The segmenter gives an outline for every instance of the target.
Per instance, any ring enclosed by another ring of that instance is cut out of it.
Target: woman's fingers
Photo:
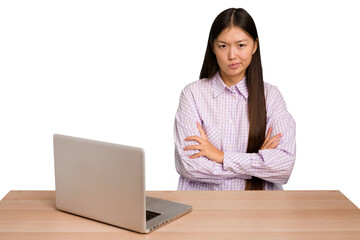
[[[273,149],[277,148],[278,144],[279,146],[280,139],[277,140],[273,142],[273,143],[269,145],[267,149]]]
[[[186,141],[195,141],[200,144],[198,145],[191,145],[187,146],[183,149],[184,151],[191,150],[198,150],[200,151],[188,158],[193,159],[198,158],[203,156],[214,162],[223,163],[224,152],[221,151],[212,145],[207,139],[206,133],[205,132],[201,126],[199,122],[196,123],[201,137],[197,136],[190,136],[184,139]]]
[[[207,140],[207,137],[205,132],[201,126],[199,122],[197,122],[197,126],[199,130],[200,134],[200,138],[199,136],[190,136],[184,139],[186,141],[195,141],[199,143],[199,144],[203,143],[203,140]]]
[[[270,126],[269,128],[264,142],[267,142],[269,139],[271,135],[272,129]]]
[[[201,150],[201,145],[190,145],[188,146],[187,146],[182,150],[186,150],[184,151],[189,150]]]
[[[269,127],[266,137],[263,144],[260,149],[266,149],[268,145],[268,143],[272,130],[272,129],[273,128]]]
[[[281,137],[281,133],[274,135],[273,137],[269,139],[268,144],[269,142],[269,145],[273,143],[273,142],[277,140]]]
[[[190,136],[186,138],[183,140],[188,141],[195,141],[199,143],[200,145],[203,141],[203,139],[201,137],[197,136]]]
[[[199,122],[196,123],[200,133],[201,138],[205,140],[207,139],[206,133],[205,132],[201,126]]]
[[[270,126],[267,135],[263,144],[260,150],[269,149],[275,149],[278,145],[280,141],[281,135],[281,133],[277,134],[270,138],[271,132],[272,132],[272,128]]]
[[[202,152],[198,152],[200,153],[197,153],[189,157],[191,159],[199,158],[199,157],[203,156]]]
[[[190,136],[184,139],[186,141],[195,141],[200,144],[198,145],[191,145],[187,146],[183,149],[184,151],[193,150],[198,150],[201,151],[197,153],[189,157],[190,159],[194,159],[199,157],[202,156],[203,156],[203,152],[200,150],[202,150],[202,145],[207,138],[206,137],[205,131],[202,128],[199,122],[197,122],[197,126],[199,130],[200,134],[201,137],[197,136]]]

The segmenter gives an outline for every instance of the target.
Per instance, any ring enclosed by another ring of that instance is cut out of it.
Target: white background
[[[52,135],[57,133],[135,146],[143,147],[147,153],[146,178],[148,190],[176,190],[178,178],[174,163],[173,124],[181,90],[189,83],[198,79],[202,63],[209,31],[214,18],[223,10],[232,7],[243,7],[252,15],[258,27],[265,81],[277,86],[282,93],[297,124],[297,157],[295,167],[288,184],[283,187],[287,190],[339,190],[360,207],[359,176],[359,138],[360,134],[359,93],[359,59],[360,51],[359,16],[355,1],[196,1],[126,1],[39,1],[0,1],[0,199],[10,190],[55,190]]]

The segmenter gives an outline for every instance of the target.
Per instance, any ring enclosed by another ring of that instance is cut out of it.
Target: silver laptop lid
[[[145,214],[146,210],[145,187],[144,151],[140,148],[102,142],[54,134],[54,144],[55,174],[56,192],[56,206],[58,209],[136,231],[141,232],[146,232],[146,227]]]

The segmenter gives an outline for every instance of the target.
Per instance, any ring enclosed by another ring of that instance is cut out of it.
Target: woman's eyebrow
[[[248,39],[242,39],[237,41],[236,42],[236,43],[248,41]],[[220,40],[216,41],[219,43],[229,44],[228,43],[228,42]]]
[[[221,43],[228,44],[228,43],[224,41],[219,40],[216,42]]]

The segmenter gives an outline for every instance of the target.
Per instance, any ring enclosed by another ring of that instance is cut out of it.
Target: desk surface
[[[223,240],[228,239],[277,239],[327,239],[360,239],[360,210],[339,191],[201,191],[193,192],[177,191],[147,192],[148,196],[172,200],[193,206],[193,211],[177,220],[166,225],[149,234],[139,234],[116,227],[55,210],[55,191],[10,191],[0,202],[0,239],[82,239],[86,240],[99,239],[209,239]]]

